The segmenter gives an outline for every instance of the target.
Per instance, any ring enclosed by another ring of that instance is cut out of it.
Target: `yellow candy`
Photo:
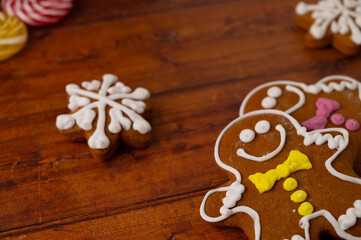
[[[28,34],[27,28],[26,28],[25,24],[20,21],[14,17],[10,16],[4,12],[0,12],[0,61],[3,61],[9,58],[21,50],[24,46],[27,40]]]
[[[286,191],[291,191],[297,188],[298,184],[298,182],[296,181],[297,180],[291,177],[290,177],[288,178],[284,181],[283,186]]]
[[[312,214],[314,209],[311,203],[307,202],[303,202],[298,209],[298,213],[303,216],[306,216],[311,214],[311,212]]]
[[[295,191],[291,196],[291,200],[296,203],[299,203],[305,201],[307,197],[307,193],[306,192],[302,190],[297,190],[299,191]]]
[[[289,176],[293,172],[306,169],[311,169],[312,165],[308,157],[304,154],[296,150],[292,150],[289,155],[287,159],[284,163],[280,164],[274,169],[269,170],[265,174],[261,173],[257,173],[253,174],[248,177],[250,181],[254,184],[260,193],[268,191],[273,187],[276,181]]]

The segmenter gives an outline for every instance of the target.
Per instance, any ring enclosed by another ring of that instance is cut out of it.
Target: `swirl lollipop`
[[[67,15],[71,9],[73,5],[72,0],[2,0],[2,7],[5,12],[12,16],[16,17],[28,25],[33,26],[42,26],[51,24],[57,22]]]
[[[14,17],[10,16],[6,13],[0,12],[0,61],[3,61],[9,58],[21,50],[24,46],[26,42],[28,34],[27,30],[26,25]]]

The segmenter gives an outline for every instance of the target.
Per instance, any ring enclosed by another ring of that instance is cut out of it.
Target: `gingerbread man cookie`
[[[361,119],[361,83],[355,79],[345,76],[332,75],[319,80],[316,84],[308,85],[301,83],[289,81],[276,81],[263,84],[252,90],[245,98],[240,107],[240,115],[256,110],[265,109],[275,109],[283,111],[290,114],[309,131],[320,129],[335,127],[341,127],[347,129],[352,137],[356,139],[361,150],[361,131],[360,127]]]
[[[141,148],[147,146],[151,137],[151,126],[147,120],[150,116],[150,110],[149,99],[150,95],[149,91],[144,88],[137,88],[133,91],[129,87],[118,81],[117,76],[110,74],[105,74],[103,77],[103,82],[96,80],[82,82],[81,87],[76,84],[68,84],[65,89],[69,96],[69,102],[68,107],[71,112],[68,114],[62,114],[57,117],[56,122],[56,126],[64,136],[71,141],[76,142],[87,140],[89,146],[92,154],[95,158],[103,160],[110,157],[120,144],[132,147]]]
[[[308,31],[305,40],[306,46],[313,48],[321,48],[330,45],[332,45],[341,52],[347,55],[354,55],[358,53],[361,43],[361,0],[319,0],[318,2],[314,1],[311,3],[299,2],[296,7],[296,23],[302,28]]]
[[[247,113],[232,121],[221,133],[216,142],[214,154],[217,164],[226,171],[231,180],[219,188],[210,191],[205,195],[200,208],[200,214],[204,220],[224,226],[237,227],[242,229],[250,239],[274,240],[281,239],[304,240],[317,239],[324,234],[342,239],[355,240],[361,240],[361,226],[358,219],[361,215],[361,178],[354,172],[354,166],[361,168],[360,162],[357,163],[358,146],[353,138],[349,139],[349,132],[343,128],[322,129],[309,132],[287,113],[276,110],[260,110]]]

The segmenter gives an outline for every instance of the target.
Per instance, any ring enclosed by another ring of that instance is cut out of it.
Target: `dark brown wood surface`
[[[239,106],[248,91],[265,81],[286,79],[311,83],[329,74],[344,74],[361,79],[361,54],[350,59],[333,49],[308,50],[303,45],[304,33],[294,26],[294,7],[298,1],[230,0],[153,0],[75,0],[75,6],[71,14],[58,24],[41,28],[30,28],[30,38],[24,50],[11,59],[0,64],[0,237],[7,239],[197,239],[246,239],[241,230],[216,227],[202,220],[198,213],[201,200],[207,191],[227,181],[227,176],[216,164],[213,157],[213,147],[219,133],[238,113]],[[120,148],[111,160],[103,162],[92,159],[86,144],[69,143],[58,133],[55,124],[56,115],[67,112],[67,98],[64,88],[66,84],[101,78],[103,73],[114,73],[124,82],[133,87],[143,86],[152,92],[152,114],[153,138],[150,147],[142,150]]]

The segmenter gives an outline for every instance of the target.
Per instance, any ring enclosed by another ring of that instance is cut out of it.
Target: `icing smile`
[[[277,155],[283,148],[285,144],[286,136],[286,132],[283,126],[279,124],[274,128],[280,133],[281,138],[279,146],[273,151],[272,152],[265,155],[259,157],[248,154],[243,148],[239,148],[237,151],[237,155],[244,158],[255,161],[262,162],[270,159]],[[253,141],[255,137],[255,134],[252,130],[248,129],[244,129],[240,134],[240,139],[244,142],[249,142]],[[263,120],[259,122],[256,125],[255,129],[257,133],[264,133],[268,132],[270,127],[268,122]],[[267,123],[268,125],[268,130],[266,131],[260,131],[260,128],[257,128],[258,126],[260,127],[261,124],[265,124]]]

